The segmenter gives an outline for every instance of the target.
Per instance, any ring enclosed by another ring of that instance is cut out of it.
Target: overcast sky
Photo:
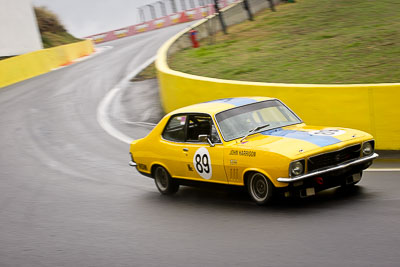
[[[133,25],[139,23],[139,16],[137,8],[144,5],[157,2],[159,0],[32,0],[33,6],[45,6],[58,15],[64,25],[70,33],[77,37],[84,37],[90,35],[112,30],[127,26]],[[150,11],[147,11],[147,18],[150,18]],[[180,1],[176,0],[178,6]]]

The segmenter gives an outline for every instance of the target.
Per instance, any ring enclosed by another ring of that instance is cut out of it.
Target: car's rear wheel
[[[273,185],[269,179],[264,175],[260,173],[256,172],[250,175],[248,182],[248,191],[252,199],[259,205],[264,205],[268,203],[271,199],[273,194]]]
[[[174,182],[169,174],[166,169],[161,166],[157,166],[154,171],[154,177],[155,183],[157,188],[161,194],[168,195],[173,194],[177,192],[179,188],[179,184],[177,184]]]

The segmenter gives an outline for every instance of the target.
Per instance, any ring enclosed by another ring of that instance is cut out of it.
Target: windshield
[[[285,126],[301,123],[301,120],[289,109],[278,100],[269,100],[267,101],[259,102],[252,104],[239,107],[218,113],[215,117],[220,129],[222,135],[225,141],[229,141],[246,136],[251,131],[260,126],[267,125],[267,127],[263,127],[259,130],[263,131]],[[252,133],[256,133],[260,131],[255,131]]]

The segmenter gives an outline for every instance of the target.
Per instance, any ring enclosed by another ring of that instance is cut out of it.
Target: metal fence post
[[[167,16],[167,12],[166,7],[164,2],[160,1],[156,2],[160,5],[160,9],[161,9],[162,16]]]
[[[181,0],[181,6],[182,10],[187,10],[186,5],[186,4],[185,0]]]
[[[227,30],[226,25],[223,18],[222,13],[220,11],[219,4],[219,0],[214,0],[215,12],[216,10],[217,15],[219,18],[222,29],[225,35],[226,33],[227,35]]]
[[[173,13],[177,13],[177,9],[176,5],[175,0],[170,0],[170,2]]]
[[[274,0],[266,0],[269,2],[271,11],[275,12],[276,11],[274,2],[272,1]]]
[[[143,23],[145,22],[145,15],[143,9],[143,7],[139,7],[138,9],[140,18],[140,22]]]
[[[156,18],[156,12],[154,6],[149,4],[150,5],[146,5],[149,7],[152,18],[154,21]]]
[[[249,1],[247,0],[243,0],[243,8],[247,11],[248,15],[250,21],[253,21],[254,20],[253,15],[251,11]]]

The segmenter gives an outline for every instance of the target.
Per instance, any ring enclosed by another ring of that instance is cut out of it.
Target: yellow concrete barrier
[[[303,119],[308,125],[338,126],[363,130],[374,135],[377,149],[386,150],[400,150],[400,83],[388,84],[357,84],[349,85],[295,84],[263,83],[226,80],[203,77],[187,74],[170,69],[167,63],[168,54],[177,50],[175,43],[186,36],[187,29],[173,37],[160,48],[157,55],[156,65],[160,88],[160,94],[163,107],[166,112],[188,105],[220,98],[243,96],[262,96],[275,97],[281,99]],[[205,21],[201,21],[195,27],[199,26]]]
[[[83,56],[91,54],[94,50],[93,43],[89,40],[79,42],[60,46],[36,51],[22,55],[3,60],[0,61],[0,88],[21,81],[46,73],[57,67],[68,64],[73,60]]]

